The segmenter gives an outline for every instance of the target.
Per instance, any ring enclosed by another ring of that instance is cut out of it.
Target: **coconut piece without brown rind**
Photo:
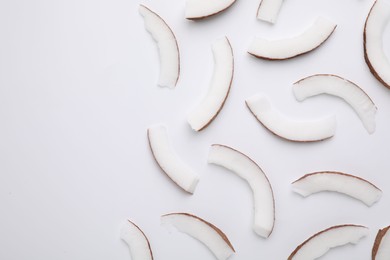
[[[271,185],[267,177],[260,167],[251,159],[246,155],[228,146],[217,144],[213,144],[210,149],[208,160],[209,163],[221,166],[235,173],[246,181],[249,185],[253,193],[254,201],[254,223],[253,228],[256,233],[262,237],[266,238],[269,237],[273,230],[275,219],[275,206],[274,197]]]
[[[185,191],[192,194],[194,192],[197,185],[199,181],[199,177],[191,168],[180,159],[172,148],[169,141],[167,130],[164,126],[160,125],[156,125],[151,127],[147,130],[147,134],[149,142],[150,147],[154,158],[157,163],[164,173],[176,184]]]
[[[185,13],[185,18],[191,20],[198,20],[210,17],[211,16],[216,15],[224,11],[234,4],[236,0],[220,0],[216,1],[202,0],[187,0],[186,2]]]
[[[172,30],[168,25],[158,14],[154,12],[144,5],[139,5],[139,12],[143,17],[145,25],[146,30],[150,33],[152,37],[156,42],[158,47],[160,60],[160,73],[158,81],[158,85],[163,87],[174,88],[178,81],[180,73],[180,57],[178,44],[175,36]]]
[[[283,1],[284,0],[262,0],[259,5],[257,12],[257,19],[271,23],[275,23],[281,8]]]
[[[377,110],[377,108],[372,100],[364,90],[354,83],[337,75],[325,74],[318,74],[309,76],[298,81],[293,86],[293,93],[298,101],[302,101],[309,97],[315,96],[321,94],[327,94],[339,97],[352,107],[362,122],[368,133],[373,134],[376,128],[375,117]]]
[[[290,119],[275,109],[273,107],[267,97],[261,94],[254,95],[246,100],[246,104],[249,110],[262,125],[273,134],[286,140],[298,142],[308,142],[321,141],[329,138],[333,136],[336,128],[336,121],[335,116],[326,117],[315,120],[306,121]]]
[[[174,226],[178,230],[185,233],[203,243],[215,256],[219,260],[224,260],[229,258],[235,251],[232,245],[227,237],[219,228],[205,220],[199,217],[192,214],[186,213],[169,213],[171,214],[166,214],[161,217],[162,224],[169,224]]]
[[[361,201],[368,206],[371,206],[380,199],[382,195],[382,191],[370,182],[357,176],[339,172],[323,171],[325,172],[316,172],[305,175],[292,183],[293,191],[305,197],[312,195],[312,194],[324,191],[332,191],[344,194]]]
[[[207,95],[203,99],[193,111],[189,113],[187,120],[191,127],[196,131],[200,131],[207,127],[216,117],[221,110],[229,94],[234,72],[234,65],[233,50],[227,37],[224,37],[215,41],[212,45],[212,49],[214,57],[214,71]]]
[[[316,259],[327,253],[332,248],[345,245],[349,243],[356,244],[362,238],[368,235],[368,228],[360,225],[345,224],[347,225],[343,225],[333,226],[317,233],[312,236],[305,241],[301,244],[292,252],[288,258],[288,260],[309,260]]]
[[[259,38],[255,38],[252,42],[248,50],[248,53],[258,58],[269,60],[283,60],[293,58],[307,53],[317,48],[325,42],[332,34],[336,28],[336,24],[322,17],[319,17],[314,24],[313,24],[302,34],[295,37],[277,40],[270,40]]]
[[[383,33],[389,21],[390,17],[390,5],[383,0],[378,0],[374,2],[374,3],[368,15],[365,23],[363,35],[364,53],[364,57],[367,64],[371,72],[382,84],[388,88],[390,88],[390,63],[388,57],[386,58],[383,48]]]
[[[384,228],[379,230],[375,239],[372,251],[372,260],[386,260],[390,259],[390,232],[388,232],[390,228],[390,226]]]
[[[131,258],[133,260],[153,260],[153,255],[150,244],[148,239],[144,233],[136,224],[129,220],[121,227],[120,236],[123,241],[127,244],[130,250]]]

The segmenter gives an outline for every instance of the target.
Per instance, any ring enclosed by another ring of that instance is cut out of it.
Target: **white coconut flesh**
[[[179,77],[180,71],[180,63],[179,50],[176,38],[172,30],[167,24],[159,15],[152,11],[144,5],[139,5],[139,12],[143,17],[146,30],[150,33],[152,37],[156,42],[158,47],[160,62],[160,73],[158,81],[158,85],[164,87],[174,88],[176,85]]]
[[[203,99],[198,105],[188,116],[187,120],[190,125],[195,131],[199,131],[207,127],[218,114],[222,108],[228,96],[233,78],[234,64],[233,52],[228,39],[225,37],[215,41],[212,45],[212,49],[214,58],[214,69],[212,78],[207,95]]]
[[[271,23],[275,23],[279,13],[281,7],[283,2],[283,0],[262,0],[258,8],[257,15],[257,19]]]
[[[165,126],[159,125],[148,128],[148,134],[149,144],[153,154],[154,158],[159,166],[168,176],[171,180],[184,190],[190,193],[193,193],[199,181],[199,178],[195,171],[180,159],[172,147],[169,140],[167,130]]]
[[[326,191],[338,192],[349,196],[354,198],[364,203],[368,206],[372,205],[380,199],[382,195],[382,191],[371,183],[359,177],[353,175],[337,172],[318,172],[305,175],[296,181],[292,182],[292,187],[293,191],[305,197],[309,196],[315,193]]]
[[[334,115],[313,120],[300,120],[292,119],[282,114],[274,108],[266,96],[258,94],[247,99],[246,103],[249,109],[252,113],[263,126],[275,135],[290,141],[303,142],[307,142],[320,141],[329,138],[333,136],[336,128],[336,120]]]
[[[275,219],[274,198],[272,188],[266,175],[258,165],[246,155],[232,148],[223,145],[215,144],[211,146],[208,158],[208,163],[209,163],[221,166],[233,172],[246,181],[249,185],[253,193],[254,201],[254,222],[253,229],[258,235],[265,238],[269,237],[273,229]]]
[[[327,40],[336,28],[336,24],[322,17],[319,17],[314,24],[313,24],[303,33],[295,37],[277,40],[270,40],[259,38],[255,38],[252,42],[248,50],[248,53],[259,58],[271,60],[282,60],[291,58],[310,52],[318,47]]]
[[[194,20],[199,19],[205,18],[219,13],[227,9],[232,5],[233,5],[236,0],[219,0],[215,1],[205,0],[187,0],[186,3],[185,11],[185,15],[186,19]]]
[[[383,0],[377,0],[373,5],[369,14],[366,21],[364,31],[364,44],[365,58],[368,65],[371,71],[376,78],[383,84],[390,89],[390,66],[389,57],[386,57],[383,46],[383,34],[385,29],[389,22],[390,16],[390,5]]]
[[[373,249],[374,251],[372,255],[372,260],[386,260],[390,259],[390,233],[389,231],[390,227],[387,227],[379,231],[378,234],[375,240],[374,248]]]
[[[311,237],[295,249],[295,251],[289,256],[288,260],[311,260],[316,259],[327,253],[331,249],[335,247],[342,246],[350,243],[353,244],[357,244],[360,239],[368,235],[369,231],[367,227],[356,225],[341,225],[331,227],[316,234]]]
[[[120,232],[120,236],[123,241],[127,244],[130,250],[131,258],[133,260],[153,260],[153,256],[148,239],[140,228],[136,225],[130,221],[126,221],[122,227]]]
[[[179,231],[184,233],[190,236],[204,244],[214,255],[218,260],[224,260],[230,257],[235,252],[233,247],[228,239],[224,233],[219,229],[215,226],[208,222],[196,216],[186,213],[170,213],[172,214],[162,215],[161,220],[162,224],[167,225],[171,225]]]

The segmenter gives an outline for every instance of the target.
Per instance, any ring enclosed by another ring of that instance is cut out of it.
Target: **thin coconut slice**
[[[120,236],[122,240],[126,242],[130,250],[131,258],[133,260],[153,260],[153,255],[150,244],[147,238],[142,230],[135,224],[129,220],[121,228]]]
[[[248,183],[252,190],[254,198],[254,223],[253,230],[259,235],[265,238],[269,237],[273,230],[275,219],[275,206],[273,193],[271,185],[267,177],[260,167],[251,159],[244,154],[230,147],[218,144],[215,144],[211,146],[208,158],[208,163],[216,164],[234,172]]]
[[[280,111],[275,110],[269,100],[264,95],[258,94],[247,99],[246,104],[251,112],[264,127],[275,135],[290,141],[303,142],[308,142],[321,141],[329,138],[333,136],[336,128],[336,121],[335,116],[329,116],[315,120],[305,121],[300,121],[289,118],[279,112]]]
[[[390,258],[390,232],[388,232],[390,228],[390,226],[387,227],[379,230],[376,237],[372,251],[372,260],[389,260]]]
[[[336,24],[320,16],[313,25],[300,35],[293,38],[289,38],[278,40],[268,40],[260,38],[255,38],[252,42],[248,50],[248,53],[258,58],[269,60],[283,60],[292,58],[312,51],[317,48],[329,38],[336,28]]]
[[[175,36],[173,32],[166,22],[157,14],[145,6],[140,4],[139,9],[139,13],[143,16],[146,30],[150,33],[153,38],[157,43],[160,59],[160,73],[158,81],[158,85],[164,87],[174,88],[176,85],[179,77],[180,71],[180,60],[179,49],[177,41]]]
[[[155,160],[164,173],[174,182],[181,188],[187,192],[192,194],[194,191],[199,181],[199,178],[195,171],[193,170],[178,157],[172,148],[170,144],[167,131],[165,127],[161,125],[155,125],[157,126],[150,127],[147,132],[150,147]]]
[[[234,4],[236,0],[220,0],[216,1],[202,0],[187,0],[186,4],[185,15],[186,19],[192,20],[196,20],[206,18],[220,13],[224,11]]]
[[[288,258],[288,260],[307,260],[316,259],[327,253],[331,249],[335,247],[342,246],[350,243],[353,244],[357,244],[361,238],[367,236],[369,232],[367,227],[359,225],[346,224],[348,225],[344,225],[334,226],[319,232],[309,238],[296,248],[291,254]]]
[[[318,75],[313,75],[300,80],[293,85],[293,91],[295,96],[298,101],[302,101],[309,97],[321,94],[327,94],[339,97],[341,98],[351,106],[358,115],[367,131],[371,134],[375,131],[376,124],[375,123],[375,117],[377,110],[377,108],[372,100],[359,86],[352,82],[339,76],[326,74],[316,74]]]
[[[276,20],[283,2],[283,0],[262,0],[258,8],[257,15],[257,19],[271,23],[275,23]]]
[[[381,198],[382,191],[374,185],[368,181],[359,177],[352,175],[339,172],[332,172],[327,171],[323,172],[318,172],[307,174],[292,183],[293,191],[305,197],[306,197],[312,194],[324,191],[332,191],[344,194],[361,201],[368,206],[371,206]]]
[[[172,213],[161,216],[161,220],[163,224],[169,224],[174,226],[178,230],[182,232],[187,234],[203,243],[213,253],[217,259],[222,260],[228,259],[235,251],[232,245],[226,235],[217,227],[201,218],[191,214],[185,213]]]
[[[212,49],[214,57],[214,70],[210,86],[207,94],[195,110],[190,113],[187,119],[192,128],[196,131],[200,131],[207,127],[216,117],[222,108],[228,96],[233,79],[234,67],[234,63],[233,52],[229,41],[227,37],[225,37],[215,41],[212,45]]]
[[[390,88],[390,63],[384,52],[383,47],[383,33],[390,18],[390,5],[383,0],[378,0],[374,2],[374,3],[368,15],[365,23],[364,32],[364,54],[365,60],[371,72],[382,84],[388,88]]]

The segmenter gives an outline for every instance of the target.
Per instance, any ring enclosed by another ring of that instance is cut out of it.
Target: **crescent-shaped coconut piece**
[[[293,191],[305,197],[323,191],[332,191],[344,194],[361,201],[368,206],[371,206],[380,199],[382,195],[382,191],[370,182],[362,178],[349,174],[338,172],[323,171],[325,172],[318,172],[307,174],[292,183]]]
[[[204,0],[187,0],[186,3],[185,11],[185,15],[186,19],[193,20],[197,20],[209,17],[220,13],[224,11],[234,4],[236,0],[220,0],[216,1]]]
[[[166,22],[157,14],[144,5],[139,5],[139,12],[143,17],[146,30],[150,33],[152,37],[156,42],[158,47],[160,59],[160,73],[158,81],[158,85],[164,87],[174,88],[176,85],[179,78],[180,70],[180,60],[179,49],[177,41],[175,36],[173,32]]]
[[[211,146],[208,158],[208,163],[209,163],[221,166],[233,172],[246,181],[249,185],[253,193],[254,201],[254,223],[253,228],[256,233],[262,237],[266,238],[269,237],[273,230],[275,219],[275,206],[274,197],[271,185],[267,177],[260,167],[250,158],[246,155],[228,146],[217,144]]]
[[[315,96],[321,94],[327,94],[339,97],[341,98],[352,107],[361,120],[368,133],[372,134],[375,130],[376,125],[375,122],[375,117],[377,110],[377,108],[371,98],[359,86],[352,82],[337,75],[323,74],[317,74],[302,79],[293,84],[293,93],[298,101],[302,101],[309,97]]]
[[[390,228],[390,226],[387,227],[379,230],[375,239],[375,240],[372,251],[372,260],[386,260],[390,259],[390,232],[388,232]]]
[[[269,60],[283,60],[293,58],[307,53],[316,49],[330,37],[336,28],[336,24],[322,17],[319,17],[314,24],[313,24],[303,33],[295,37],[277,40],[270,40],[259,38],[255,38],[252,42],[248,50],[248,53],[258,58]]]
[[[169,140],[167,130],[165,126],[159,125],[151,127],[147,130],[147,134],[149,142],[150,147],[154,158],[157,163],[164,173],[175,183],[181,188],[185,191],[192,194],[194,192],[197,185],[199,181],[198,175],[186,164],[180,159],[172,148]]]
[[[329,228],[319,232],[315,234],[298,246],[291,254],[288,258],[288,260],[309,260],[316,259],[327,253],[331,249],[335,247],[342,246],[350,243],[353,244],[357,244],[361,238],[367,236],[369,232],[367,227],[359,225],[345,224],[347,225],[343,225],[333,226]]]
[[[283,2],[283,0],[262,0],[259,5],[257,13],[257,19],[271,23],[275,23],[276,20]]]
[[[365,24],[363,36],[364,40],[364,54],[365,60],[371,72],[382,84],[388,88],[390,88],[390,63],[384,52],[383,45],[383,33],[390,18],[390,5],[383,0],[378,0],[374,2],[374,3],[367,17]]]
[[[321,141],[329,138],[333,136],[336,128],[336,121],[335,116],[324,117],[319,119],[306,121],[291,119],[282,114],[274,108],[266,96],[259,94],[251,97],[246,100],[246,104],[250,111],[263,126],[273,134],[286,140],[298,142],[308,142]]]
[[[153,255],[149,241],[143,231],[134,223],[129,220],[122,226],[120,233],[120,238],[127,244],[130,250],[131,258],[133,260],[153,260]]]
[[[198,240],[206,246],[215,256],[219,260],[224,260],[229,258],[235,251],[227,236],[216,226],[199,217],[192,214],[186,213],[172,213],[161,216],[161,220],[162,224],[169,224],[173,226],[178,230]]]
[[[196,131],[200,131],[207,127],[216,117],[222,108],[228,96],[233,79],[234,69],[234,64],[233,51],[227,37],[225,37],[215,41],[212,45],[212,49],[214,58],[214,70],[210,86],[207,94],[201,102],[188,116],[187,120],[191,127]]]

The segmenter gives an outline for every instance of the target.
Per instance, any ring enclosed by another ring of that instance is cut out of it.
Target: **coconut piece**
[[[262,0],[259,5],[257,13],[257,19],[271,23],[275,23],[276,20],[283,2],[283,0]]]
[[[194,191],[199,181],[199,178],[195,171],[193,170],[179,158],[172,148],[170,144],[167,131],[165,127],[161,125],[158,125],[151,127],[147,130],[147,134],[149,142],[150,147],[154,158],[157,163],[164,173],[175,183],[181,188],[187,192],[192,194]]]
[[[390,5],[383,0],[378,0],[374,2],[374,3],[367,17],[365,24],[363,36],[364,38],[364,54],[365,60],[371,72],[382,84],[388,88],[390,88],[390,63],[384,52],[383,47],[383,33],[390,18]]]
[[[133,260],[153,260],[153,255],[149,241],[143,231],[134,223],[129,220],[121,227],[120,238],[127,244],[130,250],[131,258]]]
[[[198,240],[206,246],[214,254],[216,258],[220,260],[224,260],[230,257],[235,251],[232,245],[227,237],[219,228],[199,217],[188,213],[171,213],[162,216],[160,221],[164,224],[169,224],[174,226],[178,230]]]
[[[390,259],[390,232],[388,232],[390,228],[390,226],[387,227],[379,230],[375,239],[375,240],[372,251],[372,260],[386,260]]]
[[[358,243],[360,239],[368,235],[368,228],[360,225],[347,224],[347,225],[334,226],[319,232],[309,238],[296,248],[291,254],[288,258],[288,260],[303,260],[316,259],[327,253],[332,248],[345,245],[349,243],[354,244]]]
[[[246,181],[252,190],[254,199],[254,221],[253,230],[259,235],[265,238],[269,237],[273,230],[275,219],[275,208],[274,197],[271,185],[267,177],[260,167],[251,159],[244,154],[228,146],[217,144],[213,144],[211,147],[208,158],[208,163],[219,165],[233,172]]]
[[[321,94],[327,94],[340,97],[352,107],[361,120],[368,133],[372,134],[375,130],[376,125],[375,122],[375,117],[377,110],[377,108],[372,100],[359,86],[352,82],[336,75],[324,74],[316,74],[300,80],[293,85],[293,91],[295,96],[298,101],[302,101],[309,97]]]
[[[224,11],[234,4],[236,0],[220,0],[216,1],[202,0],[187,0],[186,3],[185,11],[185,15],[186,19],[193,20],[197,20],[209,17],[220,13]]]
[[[250,111],[264,127],[275,135],[290,141],[303,142],[309,142],[325,140],[333,136],[336,128],[336,121],[335,116],[330,116],[314,120],[306,121],[300,121],[286,117],[276,110],[274,108],[268,99],[264,95],[258,94],[251,97],[246,100],[246,104]]]
[[[305,197],[312,195],[312,194],[324,191],[332,191],[344,194],[361,201],[368,206],[371,206],[381,198],[382,191],[374,185],[368,181],[359,177],[345,173],[325,171],[323,172],[316,172],[305,175],[292,183],[293,191]]]
[[[180,71],[180,60],[179,49],[177,41],[175,36],[173,32],[166,22],[157,14],[145,6],[140,4],[139,9],[139,13],[143,16],[146,30],[150,33],[152,37],[156,42],[158,47],[160,59],[160,73],[158,81],[158,85],[164,87],[174,88],[176,85],[179,77]]]
[[[314,24],[313,24],[303,33],[295,37],[277,40],[270,40],[259,38],[255,38],[252,42],[248,50],[248,53],[258,58],[269,60],[283,60],[292,58],[312,51],[317,48],[327,40],[334,31],[337,25],[323,17],[319,17]]]
[[[214,57],[214,70],[210,86],[207,94],[201,102],[189,115],[187,119],[191,127],[196,131],[200,131],[207,127],[216,117],[222,108],[228,96],[233,78],[234,64],[233,52],[229,41],[227,37],[225,37],[215,41],[212,45],[212,49]]]

